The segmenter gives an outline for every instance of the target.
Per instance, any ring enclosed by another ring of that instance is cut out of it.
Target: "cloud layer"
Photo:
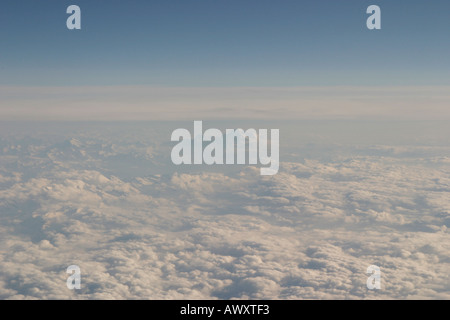
[[[268,177],[260,176],[257,167],[244,167],[228,172],[212,171],[182,172],[178,170],[160,174],[120,173],[123,162],[145,171],[144,165],[163,161],[153,143],[126,143],[116,140],[105,130],[103,136],[88,132],[51,139],[44,135],[31,137],[5,136],[1,139],[0,196],[0,299],[7,299],[361,299],[450,298],[450,234],[448,229],[450,222],[450,173],[447,147],[399,146],[362,147],[357,156],[343,153],[329,161],[319,157],[282,162],[279,174]],[[66,288],[66,268],[73,264],[79,265],[82,273],[82,289],[71,291]],[[366,288],[367,267],[373,264],[380,266],[382,273],[382,290],[371,291]]]
[[[67,121],[168,120],[176,121],[201,119],[206,120],[241,119],[278,119],[282,120],[303,119],[334,119],[435,120],[450,119],[448,108],[450,103],[449,86],[373,87],[337,86],[323,87],[161,87],[138,86],[84,87],[0,87],[0,118],[4,120],[38,120],[45,121],[52,120]]]

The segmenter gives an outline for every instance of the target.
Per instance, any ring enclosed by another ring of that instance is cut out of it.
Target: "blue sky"
[[[73,0],[19,1],[5,0],[0,7],[0,86],[80,86],[137,85],[166,86],[288,86],[370,85],[381,86],[404,85],[448,85],[450,81],[449,1],[404,0],[388,1],[375,0],[317,1],[218,0],[172,1],[95,1]],[[380,5],[382,12],[382,31],[369,31],[366,27],[366,8],[371,4]],[[82,12],[82,30],[70,31],[66,29],[66,7],[72,4],[80,5]]]

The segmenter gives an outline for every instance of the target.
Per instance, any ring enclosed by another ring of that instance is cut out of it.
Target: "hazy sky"
[[[294,1],[240,0],[148,1],[140,0],[126,1],[44,0],[3,0],[0,9],[0,85],[55,86],[119,85],[184,86],[296,86],[353,85],[450,85],[449,40],[450,20],[448,16],[450,5],[449,1],[399,0]],[[372,4],[380,5],[382,12],[382,31],[369,31],[366,27],[366,8]],[[82,13],[82,29],[69,31],[66,27],[66,8],[72,4],[80,5]]]

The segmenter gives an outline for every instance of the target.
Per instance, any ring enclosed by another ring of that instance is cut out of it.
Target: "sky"
[[[356,0],[338,1],[270,1],[265,0],[229,1],[116,1],[54,1],[20,1],[4,0],[0,12],[0,86],[128,86],[143,85],[171,87],[287,86],[380,85],[448,85],[450,43],[448,39],[450,5],[448,1],[425,1],[421,0],[375,1]],[[382,15],[382,30],[371,30],[366,29],[366,8],[372,4],[380,5]],[[82,14],[81,30],[67,30],[66,25],[66,8],[73,3],[80,6]]]
[[[449,119],[450,89],[450,74],[448,30],[450,26],[448,1],[355,1],[202,1],[48,1],[3,1],[0,14],[0,120],[73,120],[77,121],[239,119],[350,119],[425,120]],[[375,3],[381,8],[381,30],[370,30],[366,27],[367,7]],[[73,3],[81,7],[81,30],[67,30],[67,7]]]
[[[111,0],[2,0],[0,6],[0,299],[450,299],[450,200],[450,145],[450,82],[449,1],[401,0],[290,1],[244,0],[121,1]],[[193,120],[203,120],[204,128],[280,129],[280,171],[274,176],[261,176],[258,165],[214,166],[175,166],[171,160],[171,133],[177,128],[193,129]],[[366,288],[367,267],[374,264],[382,268],[382,289],[372,291]],[[81,30],[66,29],[66,8],[73,4],[81,6]],[[81,266],[82,289],[71,291],[66,286],[68,265]],[[381,30],[366,29],[367,7],[374,4],[381,6]]]

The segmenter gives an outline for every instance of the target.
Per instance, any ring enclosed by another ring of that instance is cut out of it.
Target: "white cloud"
[[[245,167],[236,172],[173,172],[168,174],[122,175],[120,169],[112,170],[108,161],[123,152],[133,159],[144,157],[144,153],[126,153],[124,144],[112,149],[108,143],[102,143],[110,154],[103,157],[100,137],[90,148],[81,137],[73,150],[83,149],[68,161],[61,161],[68,153],[51,146],[44,154],[38,142],[21,155],[2,154],[0,201],[0,298],[19,299],[202,299],[206,298],[233,299],[307,299],[450,298],[449,264],[450,248],[449,234],[450,210],[448,199],[450,176],[447,162],[440,156],[404,158],[403,153],[413,154],[418,151],[412,146],[395,155],[380,156],[367,149],[367,155],[340,155],[339,160],[329,161],[315,159],[282,162],[279,174],[269,177],[259,176],[259,168]],[[382,269],[382,290],[373,293],[366,288],[366,268],[374,263]],[[73,292],[66,288],[66,267],[72,264],[80,265],[82,272],[82,290]]]

